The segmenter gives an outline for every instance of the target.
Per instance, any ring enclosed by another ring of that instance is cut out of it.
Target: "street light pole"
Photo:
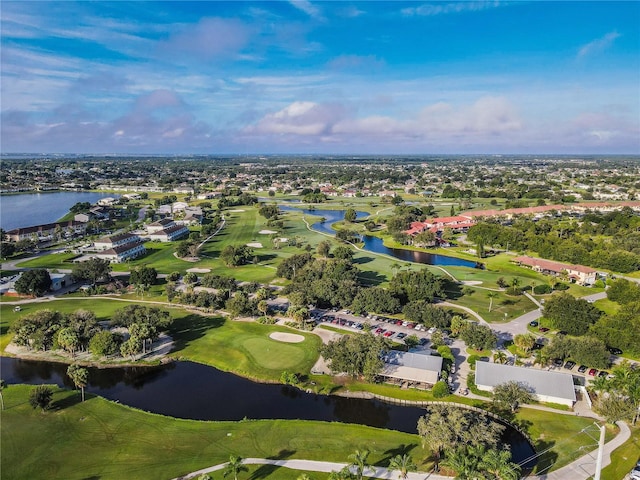
[[[605,439],[605,426],[603,425],[599,427],[600,429],[600,436],[598,446],[598,450],[596,464],[596,468],[594,478],[594,480],[600,480],[601,476],[602,463],[603,459],[603,454]]]

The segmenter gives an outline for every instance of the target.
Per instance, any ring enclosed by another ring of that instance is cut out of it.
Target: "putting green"
[[[303,348],[294,344],[289,344],[276,341],[268,338],[256,337],[251,337],[242,341],[241,345],[246,350],[248,355],[257,363],[266,368],[273,369],[290,369],[296,367],[305,360],[305,354]]]

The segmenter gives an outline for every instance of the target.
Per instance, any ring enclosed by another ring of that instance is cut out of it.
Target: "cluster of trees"
[[[610,355],[604,342],[595,337],[587,336],[578,338],[561,335],[555,337],[551,343],[544,348],[544,353],[550,358],[571,359],[577,363],[587,365],[595,368],[602,369],[608,368],[610,364]]]
[[[28,347],[35,350],[65,349],[73,355],[78,351],[86,351],[93,336],[101,330],[94,313],[88,310],[80,309],[70,314],[64,314],[60,312],[47,309],[42,309],[20,317],[11,328],[14,333],[13,342],[17,345]]]
[[[236,197],[223,195],[218,201],[218,208],[220,209],[228,207],[240,206],[245,205],[253,205],[259,202],[256,196],[245,192],[243,192]],[[229,192],[232,193],[239,193],[237,192]]]
[[[110,261],[106,259],[92,258],[86,261],[76,264],[72,270],[72,277],[77,280],[83,280],[91,282],[94,286],[99,280],[108,279],[112,268]]]
[[[598,377],[591,383],[590,387],[598,396],[594,406],[595,410],[606,418],[607,422],[612,423],[621,420],[633,421],[634,426],[640,417],[640,369],[634,367],[626,360],[619,365],[613,368],[611,377]]]
[[[129,282],[133,285],[144,285],[149,286],[155,284],[158,274],[155,268],[151,267],[144,266],[140,266],[131,270]]]
[[[220,259],[229,267],[234,267],[249,263],[255,260],[257,264],[257,257],[255,257],[252,249],[246,245],[226,245],[220,253]]]
[[[48,291],[51,286],[52,282],[49,272],[45,269],[36,269],[23,272],[19,279],[15,282],[14,287],[17,293],[24,295],[42,296]]]
[[[345,335],[337,340],[332,341],[321,347],[320,352],[323,357],[329,361],[329,366],[332,372],[337,373],[346,373],[354,377],[363,378],[368,381],[373,381],[383,368],[384,364],[381,356],[390,349],[384,338],[370,333],[366,333],[361,335]]]
[[[637,231],[640,226],[640,218],[627,206],[618,211],[606,213],[593,212],[584,215],[581,222],[552,219],[545,219],[535,222],[523,217],[516,219],[511,226],[503,226],[496,220],[481,222],[469,229],[468,239],[475,243],[481,242],[485,245],[505,247],[521,251],[532,250],[542,257],[564,262],[587,265],[597,268],[609,269],[617,272],[628,273],[640,269],[640,232]]]
[[[567,332],[572,335],[584,335],[588,331],[590,326],[596,323],[602,315],[602,311],[584,299],[577,299],[567,293],[558,293],[547,300],[542,314],[551,321],[553,327]]]
[[[259,214],[267,219],[273,219],[277,218],[280,213],[279,207],[275,204],[262,204],[259,210]]]
[[[166,195],[162,197],[154,200],[154,205],[157,207],[162,205],[166,205],[171,204],[177,201],[177,196],[175,195]]]
[[[133,357],[140,352],[146,353],[147,344],[151,344],[154,340],[158,338],[159,333],[169,328],[173,321],[168,311],[160,309],[156,307],[149,307],[141,305],[130,305],[114,312],[111,322],[112,326],[122,326],[127,328],[129,332],[129,338],[120,345],[120,352],[123,357],[129,356]]]

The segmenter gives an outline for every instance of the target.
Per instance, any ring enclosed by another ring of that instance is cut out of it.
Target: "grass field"
[[[273,458],[297,458],[346,462],[348,455],[358,448],[371,450],[370,461],[386,466],[391,458],[405,448],[425,470],[428,465],[423,464],[427,456],[420,446],[419,438],[415,435],[361,426],[335,423],[302,421],[258,420],[235,422],[203,422],[174,419],[139,411],[92,396],[82,404],[78,393],[56,389],[53,409],[44,413],[32,409],[27,402],[29,386],[11,385],[4,393],[6,409],[2,414],[1,442],[2,480],[32,478],[69,479],[151,479],[170,478],[227,461],[230,454],[246,457]],[[254,467],[260,469],[260,474],[252,477],[245,473],[239,478],[294,478],[298,476],[280,476],[277,469]],[[326,478],[326,474],[316,474],[316,478]]]
[[[640,462],[640,426],[631,427],[631,438],[611,454],[611,464],[603,469],[601,478],[604,480],[619,480],[625,478],[625,475],[629,473],[638,460]]]
[[[230,371],[250,378],[271,381],[278,381],[283,370],[307,375],[316,360],[321,341],[316,335],[295,331],[306,339],[300,343],[285,343],[268,338],[272,332],[291,332],[287,327],[263,325],[251,322],[241,322],[225,320],[220,317],[189,316],[176,319],[171,328],[171,334],[177,342],[173,356],[213,366],[221,370]]]

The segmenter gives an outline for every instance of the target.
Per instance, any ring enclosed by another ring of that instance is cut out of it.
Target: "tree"
[[[267,314],[269,310],[269,306],[266,300],[260,300],[257,304],[257,308],[260,313],[264,316],[267,315]]]
[[[40,408],[42,412],[43,412],[50,407],[52,400],[53,395],[53,391],[50,386],[42,385],[38,385],[31,389],[29,397],[29,402],[33,409]]]
[[[220,259],[224,262],[226,266],[233,267],[245,264],[250,262],[253,256],[253,251],[248,246],[244,245],[235,246],[231,245],[226,245],[223,249],[220,254]]]
[[[497,296],[497,293],[495,292],[489,291],[487,294],[487,296],[490,300],[488,312],[491,312],[492,308],[493,299]]]
[[[507,356],[505,352],[501,351],[498,351],[493,354],[494,363],[505,364],[507,360]]]
[[[347,246],[343,245],[339,245],[333,250],[333,254],[334,258],[344,260],[350,260],[353,258],[354,254],[353,250]]]
[[[477,350],[491,349],[496,346],[497,338],[495,332],[490,327],[473,323],[469,323],[460,331],[460,337],[468,346]]]
[[[84,402],[85,399],[84,390],[88,382],[88,370],[79,366],[80,365],[72,364],[67,368],[67,374],[73,382],[76,387],[81,389],[82,401]]]
[[[73,357],[80,344],[80,341],[77,334],[73,329],[69,327],[59,329],[57,336],[58,343],[63,349],[68,351]]]
[[[388,350],[388,348],[383,338],[375,336],[369,332],[362,335],[346,335],[325,345],[320,348],[321,355],[329,362],[329,366],[332,371],[336,373],[344,372],[355,377],[361,376],[370,381],[374,379],[382,369],[384,365],[380,355]]]
[[[508,407],[512,413],[515,413],[520,405],[530,403],[533,401],[532,389],[521,382],[509,381],[495,386],[493,390],[493,403],[500,408],[503,407]]]
[[[585,300],[581,299],[577,299],[566,293],[560,293],[553,296],[546,301],[543,313],[545,317],[550,320],[555,328],[566,331],[571,335],[584,335],[592,324],[596,323],[601,316],[603,312],[593,305]]]
[[[489,449],[482,457],[479,464],[480,470],[490,474],[496,480],[516,480],[520,479],[521,467],[517,464],[511,461],[511,452],[506,449],[501,450]]]
[[[88,260],[75,265],[72,271],[72,276],[78,280],[88,280],[94,285],[100,280],[107,277],[111,271],[111,265],[108,259],[92,258]]]
[[[234,480],[238,480],[238,473],[242,471],[248,471],[248,467],[243,464],[243,458],[239,456],[231,455],[229,461],[225,467],[223,471],[223,477],[225,478],[230,475],[233,475]]]
[[[327,240],[323,240],[318,244],[317,249],[317,253],[323,257],[328,258],[331,247],[331,242]]]
[[[352,223],[356,220],[357,216],[357,212],[352,208],[348,208],[345,212],[344,216],[344,220],[347,222]]]
[[[406,454],[401,455],[397,455],[391,459],[389,464],[389,468],[394,470],[398,470],[399,474],[399,479],[403,480],[408,478],[408,472],[416,471],[417,467],[410,455]]]
[[[7,386],[6,382],[2,379],[0,379],[0,405],[1,405],[0,409],[3,410],[4,410],[4,402],[3,393],[2,393],[7,387]]]
[[[491,420],[487,415],[446,404],[434,404],[427,407],[426,414],[418,419],[418,433],[422,440],[424,445],[433,451],[437,463],[445,450],[450,451],[464,445],[494,447],[498,444],[501,434],[505,427]]]
[[[461,447],[451,451],[447,452],[446,457],[442,462],[442,465],[451,469],[456,472],[456,480],[475,480],[480,478],[479,459],[478,455],[474,455],[470,448],[466,447]]]
[[[348,456],[351,461],[350,467],[355,470],[355,476],[357,480],[361,480],[363,477],[366,470],[372,469],[372,466],[367,463],[367,460],[370,452],[367,450],[357,450],[352,454]]]
[[[30,295],[41,296],[48,291],[52,283],[49,272],[45,269],[35,269],[33,270],[28,270],[22,273],[20,277],[15,283],[15,290],[22,295]]]
[[[156,281],[157,277],[157,273],[156,268],[144,266],[133,269],[130,276],[130,283],[135,285],[139,284],[144,285],[153,285]]]
[[[632,421],[637,411],[633,404],[629,403],[627,399],[619,395],[600,395],[594,405],[594,410],[604,417],[607,423],[614,424],[618,421]]]
[[[116,354],[119,347],[119,336],[113,334],[107,330],[101,330],[94,335],[90,340],[89,345],[89,351],[94,355],[99,357]]]
[[[535,345],[536,339],[532,334],[517,334],[514,338],[514,344],[518,347],[525,351],[527,354],[533,347]]]

